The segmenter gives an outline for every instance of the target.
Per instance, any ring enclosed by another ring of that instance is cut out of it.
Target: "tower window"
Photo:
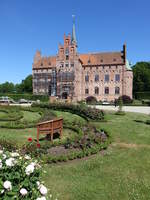
[[[66,55],[66,60],[69,60],[69,55]]]

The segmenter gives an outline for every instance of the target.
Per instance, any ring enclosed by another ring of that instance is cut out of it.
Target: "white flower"
[[[2,195],[4,192],[4,188],[1,192]]]
[[[30,160],[32,158],[30,156],[26,155],[25,154],[25,159]]]
[[[1,158],[0,160],[0,164],[2,162]]]
[[[26,174],[29,175],[34,172],[34,165],[31,164],[27,166],[25,170]]]
[[[40,197],[42,198],[38,198],[35,200],[46,200],[46,198],[44,197]]]
[[[29,164],[35,167],[36,165],[36,163],[34,162],[32,162]]]
[[[49,197],[52,198],[52,194],[50,194]]]
[[[12,190],[12,186],[10,181],[5,181],[3,185],[5,189],[10,190]]]
[[[41,196],[41,200],[45,200],[47,199],[43,196],[42,198]]]
[[[39,187],[40,192],[42,195],[46,195],[47,193],[47,188],[43,185],[41,184]]]
[[[0,161],[0,170],[2,167],[2,163]]]
[[[3,150],[0,150],[0,154],[3,154]]]
[[[20,192],[22,195],[23,196],[24,196],[29,192],[24,188],[23,187],[20,191]]]
[[[40,186],[40,182],[38,180],[36,183],[38,187]]]
[[[13,152],[9,154],[13,157],[18,157],[19,155],[19,153],[15,152]]]
[[[3,159],[6,159],[7,156],[5,155],[7,154],[3,154]]]
[[[10,167],[15,165],[17,161],[13,158],[8,158],[10,159],[7,159],[5,163],[6,163],[6,165]]]

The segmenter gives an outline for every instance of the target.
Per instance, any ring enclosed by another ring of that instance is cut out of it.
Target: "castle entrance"
[[[68,97],[68,93],[67,92],[63,92],[62,95],[62,99],[67,99]]]

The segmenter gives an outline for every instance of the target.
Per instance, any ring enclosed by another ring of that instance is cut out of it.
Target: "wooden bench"
[[[59,133],[61,139],[62,137],[63,122],[63,118],[58,118],[60,119],[55,119],[48,121],[42,122],[37,124],[37,143],[39,143],[39,135],[42,134],[46,134],[46,135],[50,134],[51,141],[53,141],[53,134],[57,132]]]

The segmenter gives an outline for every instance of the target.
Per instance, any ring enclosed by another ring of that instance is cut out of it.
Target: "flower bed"
[[[106,149],[111,142],[111,136],[106,131],[102,130],[98,130],[94,127],[93,127],[89,125],[88,126],[80,128],[78,127],[76,130],[79,133],[75,136],[70,138],[66,138],[64,141],[60,140],[56,142],[50,143],[48,141],[47,145],[41,145],[36,143],[36,141],[33,141],[32,138],[28,138],[28,144],[23,146],[23,152],[28,153],[32,153],[36,158],[36,156],[41,157],[41,158],[44,162],[45,163],[52,163],[76,159],[76,158],[80,158],[94,154],[98,153],[101,149]],[[75,126],[74,125],[74,130],[75,130]]]
[[[41,180],[41,167],[37,161],[33,159],[28,155],[23,156],[17,152],[9,152],[3,149],[4,150],[0,150],[0,199],[5,199],[3,200],[10,199],[19,200],[23,199],[28,200],[30,199],[35,200],[46,200],[47,192],[48,192],[46,187],[44,186],[42,181]]]

